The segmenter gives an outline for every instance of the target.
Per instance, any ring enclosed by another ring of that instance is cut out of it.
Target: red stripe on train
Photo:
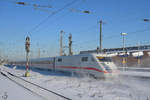
[[[81,69],[92,70],[100,72],[108,73],[110,72],[100,70],[96,68],[86,67],[79,67],[67,66],[55,66],[58,67],[66,68],[77,69]]]

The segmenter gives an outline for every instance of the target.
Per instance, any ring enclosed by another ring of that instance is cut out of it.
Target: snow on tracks
[[[3,72],[5,71],[1,72],[1,74],[17,84],[22,87],[35,94],[41,97],[46,100],[52,100],[50,99],[57,100],[71,100],[71,99],[59,94],[49,90],[40,86],[30,82],[19,77],[14,75],[15,74],[13,74],[9,72]]]

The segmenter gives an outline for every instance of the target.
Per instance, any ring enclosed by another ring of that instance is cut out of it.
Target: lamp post
[[[121,34],[123,38],[123,60],[122,58],[123,69],[123,71],[126,63],[125,54],[125,36],[128,34],[126,33],[121,33]]]

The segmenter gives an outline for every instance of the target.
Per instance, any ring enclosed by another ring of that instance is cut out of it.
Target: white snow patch
[[[61,73],[56,73],[48,71],[30,71],[31,75],[31,77],[21,77],[24,75],[25,71],[26,70],[21,70],[5,67],[3,67],[3,70],[6,70],[25,79],[41,86],[58,93],[74,100],[147,100],[148,97],[150,97],[150,84],[149,86],[150,80],[146,79],[145,79],[130,77],[130,75],[136,75],[135,73],[125,72],[123,73],[129,75],[128,77],[124,77],[120,76],[115,79],[111,79],[105,80],[96,79],[85,77],[84,78],[72,77],[69,76]],[[144,73],[146,72],[142,72],[146,75],[148,75]]]

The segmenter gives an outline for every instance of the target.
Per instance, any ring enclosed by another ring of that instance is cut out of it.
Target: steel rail
[[[17,76],[9,72],[5,71],[6,72],[13,77],[17,78],[25,82],[37,87],[40,89],[44,90],[50,93],[55,94],[55,95],[60,97],[64,99],[65,100],[73,100],[69,98],[57,93],[47,89],[36,84],[28,81],[19,77],[20,76]],[[2,72],[1,73],[2,75],[6,77],[20,86],[33,93],[43,98],[43,99],[50,100],[48,99],[43,96],[39,94],[24,86],[12,79],[7,75]]]

